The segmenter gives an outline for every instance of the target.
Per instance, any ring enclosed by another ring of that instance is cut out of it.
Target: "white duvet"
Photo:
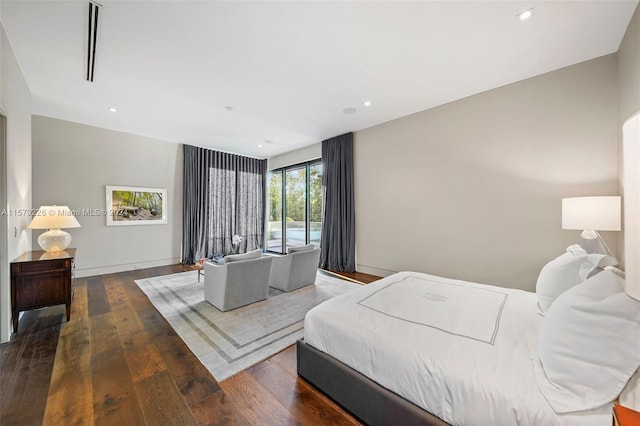
[[[305,319],[304,334],[306,343],[334,357],[385,387],[451,424],[458,425],[611,425],[611,406],[576,414],[560,415],[554,412],[538,389],[531,354],[535,354],[539,326],[542,319],[537,313],[535,293],[460,281],[412,272],[401,272],[325,302],[308,312]]]

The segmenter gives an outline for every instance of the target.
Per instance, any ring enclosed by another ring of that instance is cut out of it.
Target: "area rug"
[[[137,284],[201,362],[213,375],[218,381],[222,381],[284,349],[303,336],[303,320],[306,313],[313,307],[326,300],[361,286],[350,282],[318,273],[315,284],[287,293],[270,288],[269,296],[266,300],[225,312],[220,311],[204,300],[203,282],[198,283],[197,270],[181,273],[136,280]]]

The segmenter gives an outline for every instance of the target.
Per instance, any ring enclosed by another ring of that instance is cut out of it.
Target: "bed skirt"
[[[372,380],[332,357],[308,345],[302,340],[297,340],[297,373],[339,404],[349,412],[368,425],[387,425],[392,424],[446,426],[448,423],[383,387]]]

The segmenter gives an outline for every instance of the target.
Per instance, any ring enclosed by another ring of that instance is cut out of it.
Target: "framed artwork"
[[[161,188],[136,187],[124,186],[114,186],[106,185],[106,226],[113,226],[144,225],[163,224],[167,224],[167,188]]]

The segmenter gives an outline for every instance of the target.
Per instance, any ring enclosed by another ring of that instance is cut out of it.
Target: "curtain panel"
[[[237,251],[242,252],[264,247],[264,228],[267,160],[258,159],[191,146],[183,145],[183,213],[182,264],[191,264],[202,258],[220,254],[227,254]],[[231,242],[234,235],[242,236],[242,241],[239,247],[234,247]]]
[[[355,212],[354,189],[353,152],[353,132],[322,141],[323,189],[323,221],[322,226],[320,268],[336,271],[355,272]]]

